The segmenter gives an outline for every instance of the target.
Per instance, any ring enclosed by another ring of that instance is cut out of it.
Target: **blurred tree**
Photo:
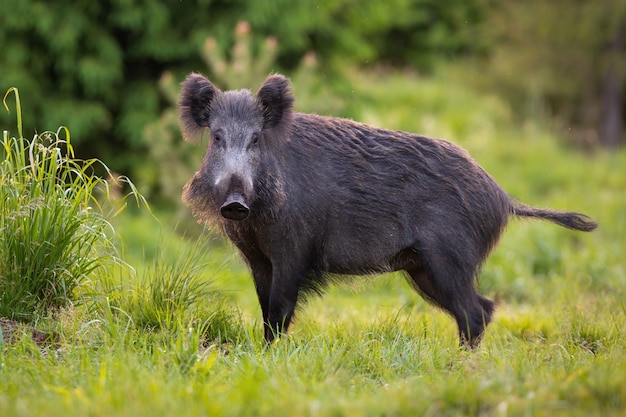
[[[482,45],[477,40],[472,30],[483,17],[485,0],[387,0],[275,0],[271,1],[249,1],[247,7],[246,18],[254,28],[264,33],[274,34],[281,41],[281,62],[293,65],[293,62],[284,62],[295,55],[301,56],[303,50],[315,50],[324,62],[328,61],[343,66],[347,61],[363,64],[385,61],[394,64],[415,66],[423,70],[431,69],[437,61],[473,51]]]
[[[535,117],[555,117],[568,129],[574,131],[574,138],[578,143],[588,146],[600,143],[608,148],[614,148],[625,142],[623,125],[626,118],[624,89],[626,81],[626,2],[622,0],[606,0],[594,2],[579,0],[563,0],[547,2],[542,0],[527,0],[523,1],[493,2],[490,14],[486,21],[485,36],[494,46],[489,62],[489,82],[509,97],[519,112]]]
[[[237,23],[234,32],[234,44],[230,52],[230,58],[222,51],[216,38],[210,37],[204,43],[200,54],[216,85],[223,90],[227,89],[250,88],[260,85],[265,78],[276,65],[277,47],[277,41],[275,37],[267,37],[261,46],[257,54],[253,54],[253,39],[249,23],[242,21]]]
[[[166,3],[179,3],[144,0],[113,0],[100,2],[61,0],[50,2],[30,0],[5,0],[0,3],[0,50],[2,54],[0,77],[3,87],[18,86],[24,102],[28,103],[30,111],[24,116],[26,128],[42,130],[61,125],[68,125],[72,131],[78,154],[96,156],[111,162],[111,168],[128,172],[130,167],[137,162],[136,154],[142,153],[141,128],[158,114],[161,104],[155,83],[166,66],[175,66],[197,55],[197,44],[207,36],[209,30],[204,23],[206,16],[195,11],[208,1],[184,2],[191,7],[168,7]],[[0,122],[4,126],[9,126],[7,114],[1,114]],[[215,20],[223,12],[218,8],[214,8]]]
[[[2,0],[0,4],[0,88],[19,87],[24,101],[31,110],[25,117],[26,131],[64,125],[71,127],[77,153],[83,157],[97,157],[106,161],[111,168],[132,176],[134,171],[141,168],[148,146],[142,134],[143,127],[156,119],[168,103],[154,85],[167,69],[178,79],[187,72],[204,67],[199,52],[208,37],[214,38],[215,55],[221,53],[224,60],[239,52],[231,49],[236,42],[232,29],[240,20],[247,20],[255,32],[249,47],[254,54],[263,49],[267,37],[273,36],[282,46],[269,70],[292,72],[309,51],[315,51],[319,61],[318,72],[336,75],[342,71],[332,71],[347,65],[361,65],[382,60],[428,69],[436,60],[471,50],[475,43],[464,29],[479,19],[483,0],[450,0],[444,3],[437,0],[280,0],[268,1],[246,0],[58,0],[51,2],[32,0]],[[219,65],[214,65],[210,75],[223,79],[235,77],[235,73],[219,73]],[[0,111],[0,127],[11,126],[10,117]]]

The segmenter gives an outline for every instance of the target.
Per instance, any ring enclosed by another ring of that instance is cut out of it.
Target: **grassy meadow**
[[[598,230],[589,234],[569,231],[547,222],[512,220],[481,274],[480,291],[498,302],[496,315],[477,351],[459,350],[454,320],[423,301],[398,274],[369,277],[331,287],[323,298],[313,298],[302,306],[289,334],[267,349],[263,343],[260,314],[251,278],[233,247],[172,210],[136,208],[131,200],[127,209],[111,219],[105,235],[117,251],[111,261],[88,273],[89,279],[75,289],[72,303],[19,328],[0,341],[0,416],[184,416],[440,416],[527,416],[620,416],[626,412],[626,151],[588,154],[566,146],[544,127],[530,122],[519,125],[499,98],[478,93],[443,75],[427,79],[408,73],[354,73],[355,85],[362,87],[341,99],[359,111],[361,121],[392,129],[408,130],[451,140],[466,148],[511,195],[531,205],[586,212],[601,224]],[[54,335],[50,342],[40,346],[29,337],[31,326]]]

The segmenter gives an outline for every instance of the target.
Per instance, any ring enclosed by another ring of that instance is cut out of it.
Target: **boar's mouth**
[[[227,219],[239,221],[246,219],[249,215],[250,210],[243,197],[243,196],[237,193],[234,193],[229,196],[221,207],[220,212],[223,217]]]

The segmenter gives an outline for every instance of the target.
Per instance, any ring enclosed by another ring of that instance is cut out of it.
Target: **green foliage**
[[[143,132],[143,140],[148,145],[147,152],[149,157],[134,169],[136,180],[147,194],[153,198],[158,198],[163,202],[171,203],[180,201],[182,187],[193,175],[200,165],[204,150],[184,143],[178,125],[177,100],[179,80],[175,80],[171,72],[165,72],[159,80],[158,89],[170,105],[161,114],[159,118],[145,125]]]
[[[234,44],[230,52],[230,62],[220,49],[217,40],[213,37],[208,38],[204,43],[201,53],[202,58],[215,82],[223,90],[237,89],[246,86],[251,88],[260,84],[276,65],[277,43],[275,38],[269,37],[263,42],[257,54],[253,57],[252,48],[252,40],[250,25],[244,21],[240,21],[234,29]]]
[[[521,2],[497,2],[488,10],[481,36],[491,45],[486,65],[480,65],[476,77],[477,85],[487,86],[508,99],[521,118],[542,119],[549,122],[555,120],[569,141],[587,147],[603,143],[613,148],[626,139],[623,128],[616,138],[608,139],[606,129],[607,117],[613,110],[618,113],[616,121],[623,127],[626,117],[623,109],[626,103],[626,4],[621,0],[609,0],[601,2],[581,2],[574,0],[555,2],[533,0]]]
[[[249,83],[261,77],[261,72],[294,71],[309,51],[315,51],[321,64],[314,78],[331,73],[339,74],[346,65],[372,63],[380,59],[427,68],[440,59],[472,49],[474,40],[464,31],[480,18],[482,0],[443,2],[432,0],[353,1],[349,0],[300,1],[212,0],[157,1],[120,0],[103,2],[62,0],[51,2],[28,0],[7,0],[0,3],[0,50],[2,54],[0,77],[6,88],[12,85],[18,86],[23,96],[33,106],[25,125],[26,131],[40,130],[42,126],[71,125],[77,154],[109,161],[110,167],[131,177],[149,175],[153,167],[144,168],[145,155],[153,144],[144,140],[144,127],[154,122],[168,104],[155,87],[155,83],[167,70],[178,80],[186,73],[204,68],[199,52],[208,48],[213,58],[221,55],[223,61],[232,60],[243,66],[224,73],[218,61],[212,59],[214,73],[206,74],[222,81],[229,79],[223,87],[234,85],[252,87]],[[244,31],[233,33],[232,28],[240,21],[248,21],[253,31],[246,49],[233,48]],[[326,113],[334,111],[320,97],[315,108]],[[8,119],[0,114],[0,126],[8,125]],[[246,55],[257,57],[254,61],[245,60]],[[272,46],[280,43],[280,51]]]
[[[320,54],[322,60],[338,65],[344,65],[348,62],[361,64],[383,61],[414,65],[422,69],[430,69],[438,60],[473,50],[478,47],[470,29],[481,19],[484,4],[482,0],[468,2],[455,0],[444,2],[433,0],[392,0],[384,2],[372,0],[359,1],[341,0],[308,0],[295,2],[287,0],[279,0],[271,2],[251,2],[247,5],[245,17],[255,29],[274,35],[282,45],[281,60],[291,56],[302,56],[302,51],[313,50]]]
[[[115,258],[115,247],[107,236],[110,226],[96,196],[97,192],[107,191],[107,182],[91,175],[94,165],[105,166],[96,160],[83,161],[75,158],[67,129],[35,135],[30,141],[22,137],[10,137],[7,131],[3,131],[2,148],[2,163],[0,167],[0,307],[0,316],[25,321],[31,321],[51,310],[66,307],[77,300],[76,289],[90,280]],[[22,132],[19,95],[16,89],[10,89],[15,93],[18,117],[18,133]]]
[[[231,324],[235,318],[233,310],[225,305],[223,297],[206,277],[207,273],[207,265],[203,265],[203,253],[208,249],[206,236],[202,236],[194,242],[190,242],[177,251],[175,256],[170,256],[164,248],[137,277],[133,270],[121,269],[117,279],[109,278],[103,283],[106,287],[100,292],[107,295],[106,301],[101,307],[101,314],[106,317],[110,310],[122,320],[129,319],[135,328],[146,330],[184,331],[195,329],[205,340],[226,339],[231,331]]]

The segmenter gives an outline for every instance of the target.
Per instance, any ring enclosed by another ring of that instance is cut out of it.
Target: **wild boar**
[[[269,342],[288,328],[299,300],[312,291],[320,292],[328,282],[344,275],[359,275],[403,270],[411,284],[425,299],[449,313],[458,325],[461,343],[473,347],[477,345],[494,312],[494,303],[476,292],[475,283],[480,267],[498,240],[510,216],[532,217],[547,220],[574,230],[592,231],[598,224],[583,214],[530,207],[514,200],[460,147],[450,142],[409,133],[378,128],[344,119],[294,112],[294,99],[288,79],[281,75],[269,75],[255,96],[249,90],[221,91],[202,75],[191,73],[182,85],[179,101],[179,114],[182,131],[187,140],[194,141],[208,129],[210,133],[208,148],[200,169],[184,188],[183,199],[200,221],[218,226],[240,251],[251,270],[263,316],[265,341]]]

